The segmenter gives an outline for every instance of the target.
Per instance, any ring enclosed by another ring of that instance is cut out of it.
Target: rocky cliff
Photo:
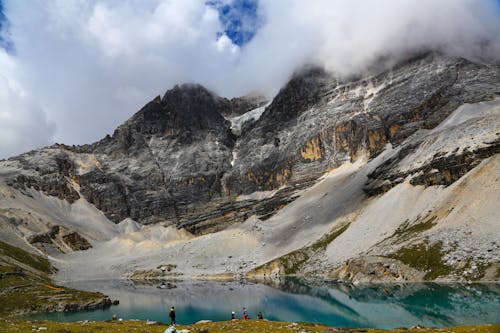
[[[359,163],[370,166],[360,181],[362,192],[354,192],[349,203],[371,202],[401,184],[427,187],[450,186],[486,160],[499,153],[499,114],[492,104],[476,115],[464,111],[453,117],[460,108],[494,100],[500,96],[500,66],[432,53],[426,53],[407,60],[388,71],[360,78],[339,79],[317,67],[308,67],[298,71],[269,103],[258,97],[247,97],[229,100],[218,96],[198,84],[177,86],[151,101],[110,135],[93,144],[81,146],[56,145],[27,153],[0,162],[0,181],[8,188],[3,192],[32,197],[34,192],[59,200],[70,206],[85,201],[115,223],[130,219],[144,225],[157,224],[181,228],[198,235],[219,231],[254,216],[261,222],[273,217],[320,180],[344,165]],[[330,225],[342,217],[339,210],[326,214],[317,225]],[[247,113],[252,115],[235,130],[234,119]],[[290,247],[302,248],[308,241],[288,243]],[[14,204],[4,203],[11,215]],[[275,254],[292,249],[285,245]],[[354,207],[343,215],[357,211]],[[320,238],[321,233],[309,237]]]

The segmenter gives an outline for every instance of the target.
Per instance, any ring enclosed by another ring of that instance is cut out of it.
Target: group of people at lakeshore
[[[172,306],[169,311],[170,323],[172,325],[176,325],[176,316],[175,307]],[[243,307],[242,310],[242,316],[244,320],[249,320],[250,318],[247,311],[246,307]],[[262,312],[259,311],[257,315],[258,320],[263,319],[263,315]],[[235,311],[232,311],[231,316],[231,320],[235,320],[236,318],[236,316]]]
[[[172,306],[169,311],[170,325],[176,325],[176,313],[175,308],[176,307]],[[242,319],[245,320],[249,320],[250,318],[247,311],[246,307],[242,307]],[[235,311],[231,311],[231,320],[237,320],[236,316]],[[257,315],[257,319],[261,320],[264,319],[261,311],[259,311]],[[113,321],[117,320],[117,315],[113,313],[112,319]]]
[[[250,319],[246,307],[243,307],[242,314],[244,320],[248,320]],[[258,320],[259,319],[263,319],[263,317],[262,312],[259,311],[257,315]],[[234,310],[231,314],[231,318],[232,320],[236,319]]]

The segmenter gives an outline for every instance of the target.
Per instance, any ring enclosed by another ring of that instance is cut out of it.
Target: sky
[[[307,64],[318,64],[341,78],[362,74],[382,57],[393,62],[400,60],[412,53],[424,50],[436,50],[472,59],[500,61],[500,3],[496,0],[194,0],[0,0],[0,159],[54,143],[78,144],[91,143],[113,132],[115,128],[157,95],[162,95],[176,84],[188,82],[202,84],[221,96],[234,97],[257,91],[272,96],[284,85],[294,71]]]

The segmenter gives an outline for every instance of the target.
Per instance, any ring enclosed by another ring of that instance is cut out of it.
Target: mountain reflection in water
[[[167,283],[156,282],[149,284],[134,283],[130,281],[83,281],[68,283],[69,287],[102,292],[114,299],[120,299],[120,305],[104,310],[85,312],[37,315],[29,318],[40,318],[60,321],[101,320],[110,319],[113,313],[124,319],[145,319],[168,322],[168,309],[172,306],[176,307],[178,323],[183,324],[193,323],[199,320],[208,319],[215,321],[227,320],[231,318],[231,311],[236,311],[236,318],[242,318],[241,311],[243,306],[247,307],[251,319],[255,319],[258,312],[262,311],[265,318],[269,320],[319,322],[332,326],[355,327],[368,327],[388,329],[398,327],[407,327],[419,325],[429,327],[442,327],[471,324],[497,323],[499,319],[500,307],[500,284],[419,284],[415,283],[401,284],[375,284],[357,285],[338,283],[308,283],[295,279],[286,279],[281,283],[271,286],[247,282],[171,281]]]

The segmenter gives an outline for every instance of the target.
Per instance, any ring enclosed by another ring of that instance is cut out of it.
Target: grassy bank
[[[54,270],[47,259],[2,242],[0,242],[0,318],[12,315],[41,312],[91,309],[109,306],[110,300],[100,293],[81,291],[55,285],[49,276]]]
[[[440,332],[455,333],[466,333],[470,332],[479,333],[500,333],[500,324],[494,325],[465,326],[441,329],[420,328],[402,329],[397,329],[390,331],[371,329],[331,328],[323,325],[302,323],[273,322],[262,320],[253,320],[247,321],[235,320],[233,321],[218,322],[179,326],[175,327],[179,330],[185,329],[193,333],[225,333],[229,332],[248,333],[262,333],[266,332],[281,333],[289,332],[348,333],[361,332],[372,333],[383,332],[404,333],[436,333]],[[32,322],[7,320],[0,320],[0,332],[13,332],[26,333],[36,331],[42,331],[52,333],[137,333],[161,333],[169,326],[162,324],[155,324],[149,325],[143,321],[105,322],[71,323],[64,323],[41,321]]]

